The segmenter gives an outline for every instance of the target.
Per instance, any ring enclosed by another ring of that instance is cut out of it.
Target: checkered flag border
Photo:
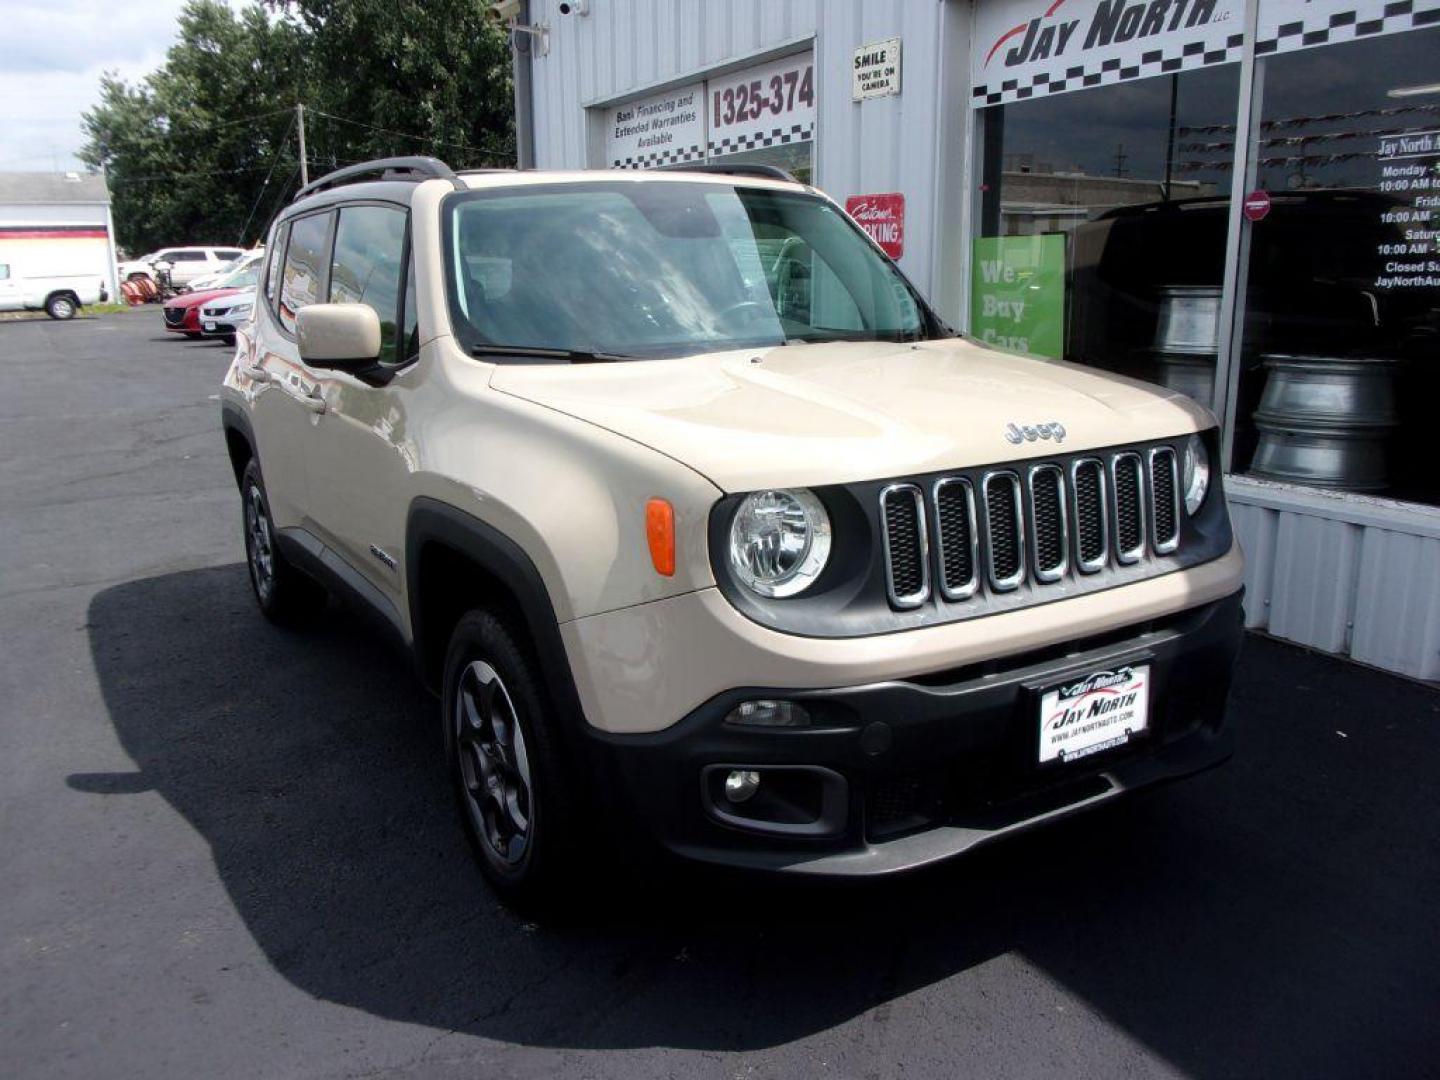
[[[972,105],[983,106],[1013,102],[1058,93],[1237,61],[1243,53],[1243,35],[1231,34],[1222,42],[1190,42],[1178,48],[1145,51],[1136,65],[1112,57],[1096,65],[1069,66],[1062,74],[1043,72],[1032,75],[1027,86],[1016,79],[972,86]],[[1255,53],[1260,56],[1398,32],[1440,26],[1440,0],[1392,0],[1378,7],[1329,13],[1315,12],[1306,19],[1284,23],[1272,29],[1262,26]]]
[[[682,147],[674,147],[641,155],[612,160],[610,167],[618,169],[642,169],[704,161],[706,157],[705,149],[697,145]]]
[[[1364,13],[1354,10],[1326,14],[1318,12],[1310,14],[1304,19],[1281,24],[1276,28],[1263,27],[1256,43],[1256,56],[1262,56],[1393,33],[1440,26],[1440,2],[1433,0],[1395,0],[1384,4],[1375,15],[1373,5]]]
[[[791,125],[787,128],[779,128],[709,141],[709,156],[716,157],[761,148],[805,142],[813,139],[813,123]]]
[[[1142,54],[1138,63],[1127,63],[1118,58],[1107,59],[1097,64],[1069,66],[1063,73],[1040,72],[1031,76],[1028,85],[1021,85],[1018,79],[1006,79],[996,88],[991,84],[972,87],[972,104],[991,105],[1024,100],[1059,93],[1199,68],[1240,60],[1244,36],[1232,33],[1221,42],[1192,41],[1177,48],[1148,50]]]

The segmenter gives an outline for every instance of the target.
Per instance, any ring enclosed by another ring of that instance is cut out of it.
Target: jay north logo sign
[[[1077,38],[1085,19],[1056,17],[1065,0],[1054,0],[1043,14],[1008,30],[997,39],[985,57],[985,68],[1004,46],[1003,65],[1009,67],[1068,56],[1081,56],[1088,51],[1206,25],[1215,17],[1217,0],[1142,0],[1133,4],[1122,0],[1100,0],[1084,29],[1083,37]]]

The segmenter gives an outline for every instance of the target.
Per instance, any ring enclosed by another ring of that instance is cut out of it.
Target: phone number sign
[[[711,157],[812,139],[814,130],[816,97],[813,53],[804,53],[710,80],[707,85],[709,108],[709,150]]]

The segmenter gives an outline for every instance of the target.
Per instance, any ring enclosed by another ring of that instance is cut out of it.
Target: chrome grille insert
[[[1110,464],[1113,498],[1113,515],[1112,520],[1116,559],[1123,564],[1131,564],[1138,561],[1144,554],[1146,542],[1146,532],[1144,516],[1142,463],[1139,454],[1132,452],[1123,452],[1113,456]]]
[[[1089,458],[1075,461],[1072,466],[1072,486],[1074,502],[1075,546],[1076,565],[1082,573],[1094,573],[1104,568],[1108,560],[1109,548],[1109,520],[1104,465],[1099,459]]]
[[[1069,533],[1067,519],[1067,502],[1063,469],[1056,465],[1047,463],[1030,467],[1027,479],[1029,538],[1034,577],[1041,582],[1051,582],[1061,579],[1068,567]]]
[[[924,502],[920,488],[913,484],[891,484],[880,492],[881,530],[888,597],[893,607],[904,610],[920,606],[930,595],[929,559]]]
[[[933,491],[937,527],[936,536],[937,560],[939,568],[939,590],[946,599],[953,601],[968,598],[977,591],[979,583],[978,531],[973,487],[969,480],[962,478],[946,478],[936,482]]]
[[[934,596],[944,602],[982,604],[984,596],[1041,589],[1053,584],[1122,569],[1179,551],[1184,524],[1180,494],[1178,453],[1172,444],[1135,449],[1122,449],[940,477],[922,489],[916,482],[900,481],[885,486],[879,495],[886,588],[892,607],[900,610],[918,608]],[[1088,580],[1086,592],[1098,584]]]
[[[1013,471],[986,473],[982,482],[982,493],[985,506],[985,529],[987,544],[987,575],[990,588],[1000,592],[1009,591],[1018,587],[1024,579],[1025,569],[1022,501],[1020,480]]]
[[[1176,473],[1176,456],[1174,450],[1168,447],[1156,447],[1149,451],[1151,507],[1151,518],[1153,533],[1153,546],[1156,554],[1169,554],[1177,549],[1179,542],[1180,509],[1179,504],[1179,485]]]

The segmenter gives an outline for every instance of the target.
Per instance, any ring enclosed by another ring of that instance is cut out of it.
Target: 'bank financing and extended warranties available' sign
[[[613,108],[607,111],[606,151],[608,165],[617,168],[635,168],[703,161],[705,157],[706,137],[704,87],[703,83],[695,83]]]
[[[972,59],[972,104],[982,106],[1175,72],[1239,59],[1243,42],[1243,0],[1008,0],[976,6]]]

